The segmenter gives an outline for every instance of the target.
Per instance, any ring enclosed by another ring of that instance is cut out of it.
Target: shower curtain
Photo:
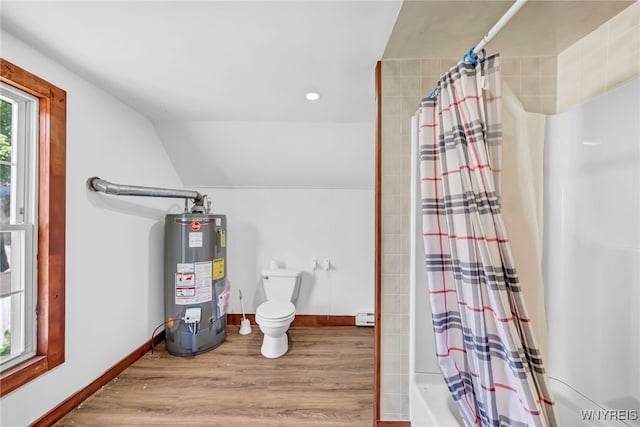
[[[542,360],[524,302],[500,211],[501,133],[501,105],[499,59],[497,55],[475,65],[462,60],[438,81],[437,97],[423,99],[419,113],[419,142],[424,245],[426,266],[438,363],[445,380],[467,426],[556,426],[557,422]]]

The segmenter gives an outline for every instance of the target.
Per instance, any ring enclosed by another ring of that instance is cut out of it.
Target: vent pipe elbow
[[[138,186],[117,184],[109,182],[98,177],[92,177],[87,180],[87,186],[90,191],[103,192],[107,194],[123,196],[132,196],[153,197],[191,199],[196,207],[204,207],[204,200],[206,196],[196,191],[188,190]],[[203,210],[201,208],[197,210]]]

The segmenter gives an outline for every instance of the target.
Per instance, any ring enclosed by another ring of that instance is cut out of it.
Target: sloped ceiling
[[[381,58],[400,6],[400,1],[72,1],[3,1],[0,25],[6,30],[107,90],[154,120],[289,121],[335,122],[370,121],[374,112],[373,73],[376,61]],[[322,94],[321,102],[310,104],[303,96],[313,89]]]
[[[374,66],[378,59],[403,57],[459,57],[479,40],[513,2],[509,1],[404,1],[397,0],[305,1],[1,1],[0,27],[141,112],[155,122],[160,138],[185,186],[260,187],[373,187]],[[488,47],[507,55],[555,55],[633,2],[626,1],[529,1]],[[308,91],[320,91],[321,99],[311,104],[303,98]]]
[[[374,180],[374,127],[372,122],[342,123],[258,122],[186,121],[168,121],[155,124],[175,167],[180,171],[183,182],[196,186],[237,187],[318,188],[372,188]]]
[[[2,0],[0,24],[2,28],[146,115],[153,121],[163,144],[186,187],[316,187],[373,188],[374,104],[374,69],[383,52],[401,5],[401,0],[373,1],[111,1],[36,2]],[[304,99],[308,91],[319,91],[321,99],[313,103]],[[117,169],[113,176],[104,178],[117,181]]]

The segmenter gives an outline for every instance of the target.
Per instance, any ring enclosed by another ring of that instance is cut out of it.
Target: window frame
[[[2,369],[7,370],[34,355],[36,350],[36,318],[25,314],[35,312],[37,292],[37,234],[35,230],[37,222],[37,165],[38,157],[36,152],[38,147],[38,99],[27,93],[0,81],[3,93],[0,97],[3,101],[12,103],[12,157],[10,162],[11,172],[11,207],[9,215],[9,223],[1,225],[3,232],[22,233],[22,236],[12,234],[11,243],[11,281],[22,281],[21,302],[18,313],[12,313],[12,349],[14,342],[15,332],[19,332],[17,341],[22,340],[23,351],[1,362],[8,365]],[[19,319],[19,327],[13,323]],[[12,292],[14,287],[12,282]]]
[[[36,351],[34,356],[0,373],[0,397],[4,396],[23,385],[63,363],[65,359],[65,233],[66,201],[66,92],[59,88],[0,57],[0,81],[32,95],[39,99],[38,138],[38,169],[37,173],[38,199],[38,222],[37,227],[38,239],[36,320],[37,324],[36,341]]]

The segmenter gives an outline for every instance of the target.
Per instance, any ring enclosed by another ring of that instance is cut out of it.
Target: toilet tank
[[[267,301],[287,301],[292,302],[297,296],[301,272],[296,270],[286,269],[275,269],[273,270],[266,270],[262,272],[265,294]]]

